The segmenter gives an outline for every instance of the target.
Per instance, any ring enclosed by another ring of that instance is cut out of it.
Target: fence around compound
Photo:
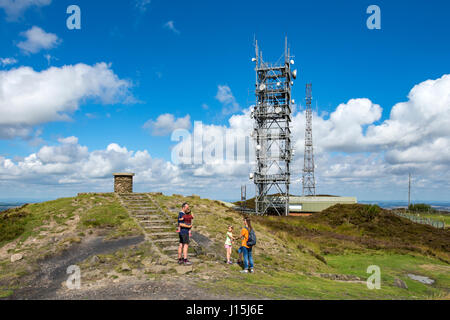
[[[421,224],[429,225],[436,228],[441,229],[445,229],[445,224],[444,222],[435,220],[404,212],[396,210],[391,211],[396,215],[410,220],[410,221]]]

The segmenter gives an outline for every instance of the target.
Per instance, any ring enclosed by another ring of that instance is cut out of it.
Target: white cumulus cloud
[[[221,102],[223,106],[222,113],[223,115],[227,115],[232,114],[240,110],[240,107],[235,98],[229,86],[225,85],[219,85],[218,87],[218,91],[216,95],[216,99],[220,102]]]
[[[4,9],[8,20],[15,20],[21,16],[28,8],[33,7],[37,7],[46,6],[50,4],[53,0],[0,0],[0,8]]]
[[[168,114],[163,114],[159,116],[156,120],[149,120],[144,124],[143,128],[151,131],[152,135],[157,136],[166,136],[173,132],[174,130],[179,129],[184,129],[189,130],[191,127],[191,122],[190,115],[186,115],[185,117],[176,119],[172,114],[166,113]]]
[[[18,61],[14,58],[0,58],[0,65],[5,66],[16,64]]]
[[[162,183],[170,181],[176,177],[178,169],[170,163],[157,159],[153,159],[146,150],[133,152],[115,143],[109,144],[106,149],[89,151],[87,147],[79,144],[77,137],[60,138],[56,146],[44,146],[37,152],[30,155],[17,162],[0,156],[0,180],[17,181],[27,181],[31,183],[44,185],[50,183],[63,185],[67,184],[82,183],[88,184],[94,183],[99,179],[111,179],[113,172],[140,172],[137,181]]]
[[[21,36],[25,37],[25,40],[18,43],[17,46],[18,47],[28,54],[32,53],[36,53],[42,50],[48,50],[57,47],[61,42],[61,41],[56,34],[46,32],[42,29],[34,25],[32,28],[20,34]]]
[[[54,67],[41,71],[36,71],[29,67],[22,67],[6,71],[0,71],[0,129],[0,137],[21,135],[32,126],[54,121],[66,121],[70,119],[70,114],[78,109],[81,103],[88,99],[93,99],[105,104],[128,101],[131,95],[129,90],[131,86],[130,82],[120,79],[107,63],[99,63],[92,66],[80,63],[76,65],[69,65],[58,68]]]

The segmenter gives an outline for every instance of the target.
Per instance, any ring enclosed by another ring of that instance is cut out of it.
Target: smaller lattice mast
[[[306,84],[306,109],[305,113],[306,117],[305,142],[304,162],[303,177],[303,196],[316,196],[315,176],[314,171],[315,171],[313,142],[312,125],[312,109],[311,105],[312,101],[312,84]]]
[[[409,178],[408,193],[408,209],[410,208],[411,204],[411,173],[409,173]]]

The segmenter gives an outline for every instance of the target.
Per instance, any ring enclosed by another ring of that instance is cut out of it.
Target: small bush
[[[371,205],[366,207],[366,212],[371,216],[377,215],[382,211],[381,207],[380,207],[377,205]]]
[[[12,209],[4,212],[0,214],[0,244],[6,242],[13,240],[20,236],[25,232],[30,213],[24,208]]]
[[[432,212],[436,211],[430,206],[432,205],[424,204],[410,204],[408,208],[409,211],[418,212]]]

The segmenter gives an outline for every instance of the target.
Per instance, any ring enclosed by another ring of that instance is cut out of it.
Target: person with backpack
[[[238,253],[242,253],[244,262],[244,270],[241,271],[241,273],[249,273],[247,272],[254,273],[254,264],[252,252],[253,246],[257,245],[256,244],[256,236],[254,231],[252,227],[250,218],[246,217],[244,220],[244,227],[241,232],[241,237],[242,241],[241,246]]]

